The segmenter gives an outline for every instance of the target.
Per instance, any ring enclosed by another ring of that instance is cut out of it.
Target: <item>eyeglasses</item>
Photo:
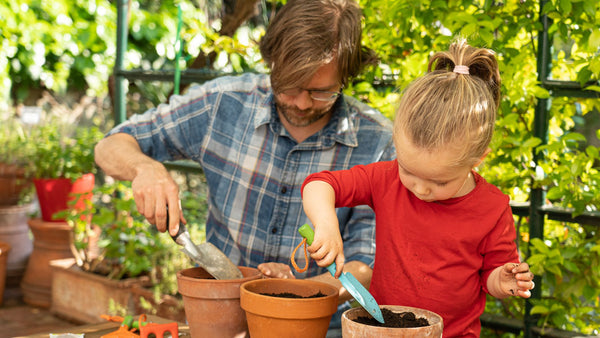
[[[307,91],[312,99],[318,101],[331,101],[336,99],[341,94],[344,87],[342,85],[339,91],[335,92],[331,91],[318,90],[314,90],[301,88],[293,88],[282,91],[281,93],[285,95],[294,97],[300,95],[303,91]]]

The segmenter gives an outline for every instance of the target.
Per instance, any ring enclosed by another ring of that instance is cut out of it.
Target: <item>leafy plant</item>
[[[73,228],[73,250],[77,263],[83,270],[102,274],[114,279],[119,279],[125,276],[133,277],[141,275],[148,275],[161,294],[177,295],[176,274],[179,270],[193,266],[188,257],[180,251],[180,247],[165,233],[158,232],[137,210],[129,182],[111,181],[94,188],[94,199],[89,200],[86,208],[78,210],[71,208],[62,214]],[[197,243],[204,241],[204,228],[206,213],[206,195],[182,192],[182,203],[188,222],[188,231]]]
[[[141,216],[137,211],[130,187],[130,183],[118,181],[99,186],[94,189],[94,201],[85,209],[78,211],[72,208],[66,218],[68,223],[73,227],[73,245],[77,263],[83,270],[100,274],[113,279],[118,279],[143,275],[150,275],[153,270],[162,266],[166,265],[165,254],[170,248],[162,239],[160,233]],[[91,244],[97,243],[97,253]]]
[[[74,180],[87,173],[96,173],[96,168],[94,160],[94,146],[104,135],[97,126],[85,127],[75,127],[61,123],[52,121],[31,127],[27,137],[26,154],[30,157],[31,161],[27,169],[30,175],[35,178],[68,178]]]

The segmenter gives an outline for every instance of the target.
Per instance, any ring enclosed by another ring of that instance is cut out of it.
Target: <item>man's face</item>
[[[334,93],[340,91],[341,87],[337,74],[337,63],[331,62],[318,69],[310,82],[303,87],[277,94],[275,98],[276,105],[279,113],[288,123],[295,127],[305,127],[314,123],[329,115],[332,107],[336,100],[335,95],[332,95],[332,99],[327,101],[319,100],[312,98],[318,94],[310,91],[325,91]]]

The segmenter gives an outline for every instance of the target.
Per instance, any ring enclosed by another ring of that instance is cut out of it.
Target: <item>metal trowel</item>
[[[171,236],[174,241],[183,248],[180,250],[183,252],[196,263],[216,279],[222,280],[225,279],[240,279],[244,277],[239,269],[224,253],[211,243],[205,242],[198,245],[194,244],[186,227],[183,223],[180,222],[178,232],[175,236]],[[169,221],[167,215],[167,233]]]

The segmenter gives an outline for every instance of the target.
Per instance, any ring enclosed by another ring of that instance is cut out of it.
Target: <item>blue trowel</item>
[[[364,286],[349,272],[343,272],[338,278],[344,287],[362,307],[366,309],[368,313],[381,323],[384,323],[383,316],[379,306],[374,298]],[[314,237],[314,232],[308,224],[305,224],[300,227],[298,231],[307,241],[308,246],[312,244]],[[327,269],[334,277],[336,270],[336,264],[334,262],[327,267]]]

